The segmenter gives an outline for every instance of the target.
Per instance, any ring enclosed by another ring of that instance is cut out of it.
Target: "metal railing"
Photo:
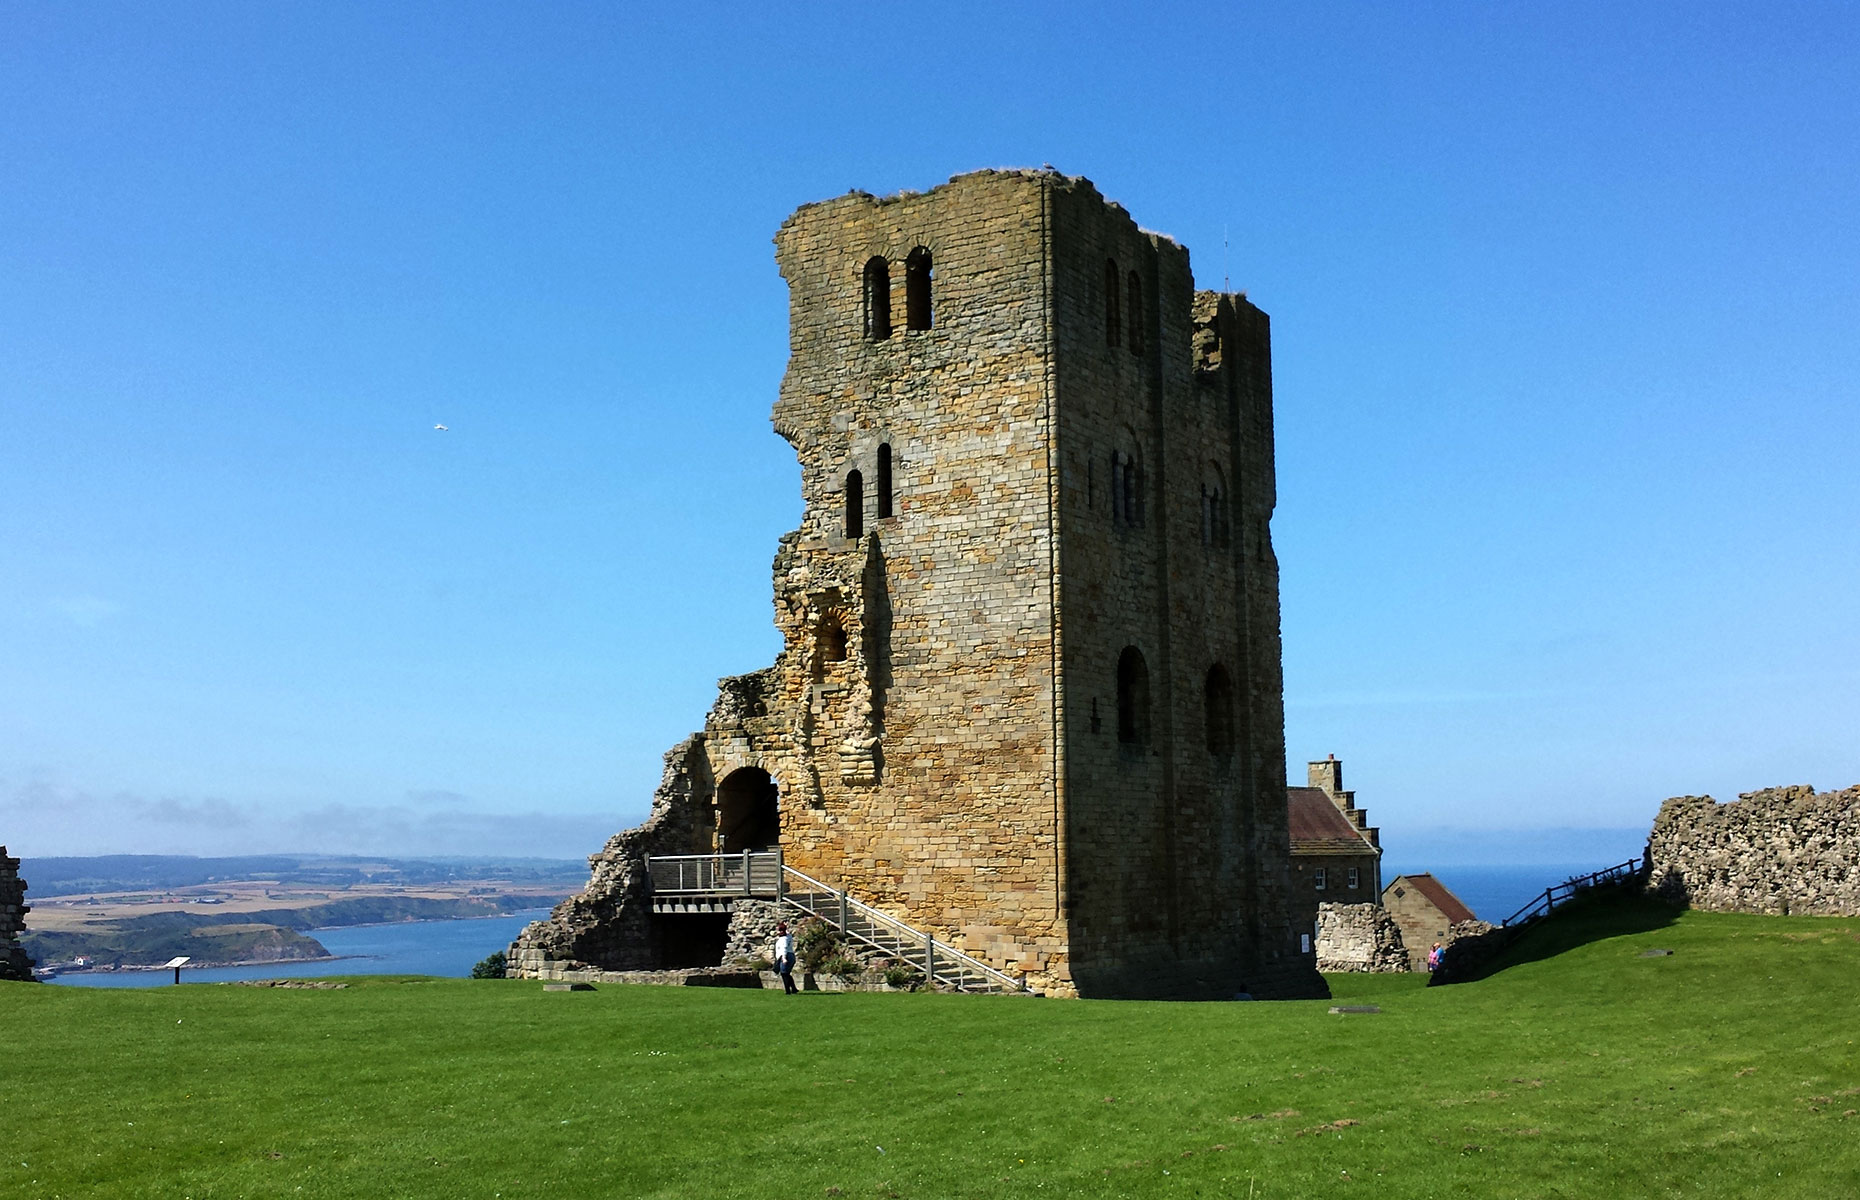
[[[698,855],[652,856],[647,859],[648,875],[653,893],[671,895],[736,896],[779,896],[783,869],[779,851],[741,851]]]
[[[1504,929],[1520,926],[1545,915],[1580,892],[1596,885],[1624,880],[1642,872],[1642,859],[1631,859],[1622,863],[1548,887],[1544,892],[1502,922]]]
[[[795,909],[834,925],[841,933],[871,949],[912,965],[929,981],[959,990],[1025,992],[1024,983],[839,890],[783,863],[780,851],[744,851],[703,855],[651,856],[646,861],[652,892],[670,896],[735,896],[774,898]]]

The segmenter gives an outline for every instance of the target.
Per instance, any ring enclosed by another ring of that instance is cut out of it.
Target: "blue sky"
[[[1295,5],[834,7],[390,5],[9,5],[0,20],[0,838],[16,853],[328,851],[582,855],[643,814],[666,747],[699,725],[718,679],[773,659],[769,558],[799,514],[797,468],[767,421],[786,353],[786,305],[769,238],[793,207],[848,190],[920,189],[975,167],[1054,163],[1189,246],[1200,284],[1244,289],[1274,317],[1288,733],[1293,764],[1336,752],[1399,863],[1624,858],[1665,795],[1860,781],[1860,415],[1860,87],[1860,10],[1835,4]]]

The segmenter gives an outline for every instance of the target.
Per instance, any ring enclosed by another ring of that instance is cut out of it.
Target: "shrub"
[[[884,981],[890,986],[896,988],[915,988],[922,978],[921,972],[909,963],[898,959],[892,959],[887,962],[883,970]]]
[[[472,979],[504,979],[507,973],[507,960],[505,952],[497,951],[475,964],[471,973]]]
[[[797,962],[805,971],[819,972],[826,961],[841,954],[842,944],[839,933],[833,926],[818,918],[808,918],[799,925],[795,937]]]
[[[827,974],[849,979],[859,976],[864,970],[864,965],[860,960],[840,950],[832,956],[824,959],[816,969],[817,973]]]

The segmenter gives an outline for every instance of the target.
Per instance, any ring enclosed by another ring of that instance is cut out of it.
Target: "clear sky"
[[[17,854],[292,851],[581,855],[643,815],[666,748],[700,725],[718,679],[773,660],[769,560],[800,512],[795,457],[768,425],[786,350],[786,300],[769,237],[793,207],[849,190],[923,189],[975,167],[1055,164],[1189,246],[1200,285],[1245,289],[1274,319],[1288,734],[1293,764],[1336,752],[1396,861],[1612,860],[1630,853],[1665,795],[1860,782],[1860,8],[1844,4],[1603,4],[790,5],[13,4],[0,11],[0,838]]]

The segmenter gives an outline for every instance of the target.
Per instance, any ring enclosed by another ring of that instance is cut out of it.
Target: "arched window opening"
[[[1141,466],[1133,453],[1112,451],[1111,500],[1114,520],[1122,524],[1139,527],[1143,521],[1143,478]]]
[[[1224,550],[1231,544],[1231,528],[1228,499],[1224,485],[1224,478],[1217,465],[1210,464],[1207,481],[1201,485],[1201,515],[1202,543],[1204,548]]]
[[[1144,353],[1143,330],[1143,286],[1139,275],[1133,271],[1128,276],[1129,349],[1133,355],[1140,356]]]
[[[876,484],[876,518],[881,519],[892,518],[893,511],[892,451],[888,442],[878,446],[877,457]]]
[[[766,771],[752,767],[736,770],[722,780],[717,789],[718,848],[725,852],[773,849],[779,845],[780,822],[777,786]]]
[[[1147,745],[1150,739],[1150,709],[1149,680],[1146,662],[1136,647],[1127,647],[1120,656],[1117,673],[1118,727],[1118,742],[1129,745]]]
[[[856,469],[847,473],[845,485],[845,536],[850,539],[860,538],[863,534],[863,480],[860,472]]]
[[[932,293],[933,272],[930,251],[920,247],[910,252],[906,264],[907,329],[915,331],[932,329],[933,324]]]
[[[1204,693],[1204,708],[1206,723],[1206,741],[1208,753],[1219,758],[1231,757],[1234,744],[1233,715],[1233,687],[1227,672],[1217,663],[1208,672]]]
[[[820,658],[823,663],[836,663],[845,661],[847,657],[847,635],[841,622],[836,617],[829,617],[822,625],[819,636]]]
[[[1122,279],[1115,260],[1107,260],[1105,266],[1105,303],[1106,343],[1108,347],[1115,348],[1120,344],[1122,319],[1119,292]]]
[[[884,340],[892,333],[889,264],[883,256],[876,256],[867,261],[864,269],[865,335],[869,340]]]

